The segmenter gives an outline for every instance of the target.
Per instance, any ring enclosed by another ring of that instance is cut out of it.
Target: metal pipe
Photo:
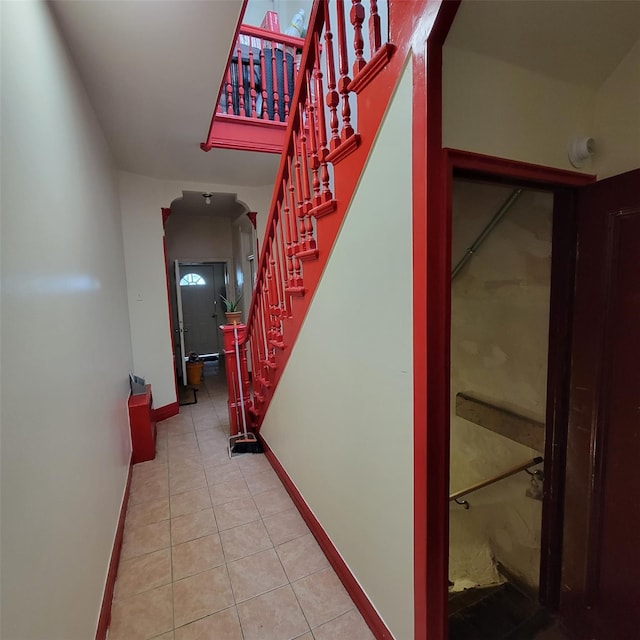
[[[480,482],[465,489],[455,492],[449,496],[449,501],[456,501],[463,496],[467,495],[498,481],[542,463],[545,460],[541,457],[537,457],[526,462],[511,468],[495,476]]]
[[[513,191],[494,215],[475,241],[467,250],[465,254],[457,264],[451,273],[451,280],[453,281],[457,275],[471,257],[478,249],[487,237],[504,216],[519,197],[523,191],[522,187]]]

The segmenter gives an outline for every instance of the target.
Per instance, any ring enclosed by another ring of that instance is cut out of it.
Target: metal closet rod
[[[464,255],[456,265],[451,273],[451,280],[453,281],[457,275],[471,257],[479,248],[483,243],[491,232],[509,210],[523,192],[523,188],[518,188],[511,193],[486,226],[471,246],[469,247]]]

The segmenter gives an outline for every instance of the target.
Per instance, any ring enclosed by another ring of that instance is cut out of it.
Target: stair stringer
[[[402,50],[390,44],[386,50],[389,58],[388,64],[381,68],[375,59],[369,63],[376,67],[374,76],[368,66],[364,67],[355,79],[362,75],[368,76],[366,86],[361,89],[357,96],[357,103],[359,144],[354,146],[333,165],[335,211],[316,218],[317,257],[304,261],[304,295],[291,297],[291,316],[282,318],[282,333],[284,337],[284,348],[277,349],[269,387],[265,389],[261,402],[255,403],[252,413],[254,430],[259,431],[273,394],[283,373],[313,298],[357,189],[359,182],[372,150],[400,78],[410,49],[406,43]]]

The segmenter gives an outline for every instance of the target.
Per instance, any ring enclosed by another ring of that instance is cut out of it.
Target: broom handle
[[[235,349],[237,369],[238,381],[238,386],[240,395],[241,405],[241,411],[243,426],[243,434],[246,439],[247,436],[247,429],[246,418],[244,408],[244,398],[242,386],[240,360],[239,348],[238,341],[237,322],[234,322],[234,329]]]

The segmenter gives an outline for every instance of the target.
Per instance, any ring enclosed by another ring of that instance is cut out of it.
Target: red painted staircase
[[[289,104],[287,129],[257,272],[256,283],[246,326],[239,327],[240,377],[238,381],[233,326],[224,329],[229,391],[229,411],[232,435],[238,432],[243,410],[253,430],[259,429],[297,337],[348,208],[401,71],[402,60],[394,59],[394,46],[386,41],[387,7],[381,16],[375,0],[364,5],[360,0],[353,0],[347,8],[344,0],[315,0],[294,92]]]

